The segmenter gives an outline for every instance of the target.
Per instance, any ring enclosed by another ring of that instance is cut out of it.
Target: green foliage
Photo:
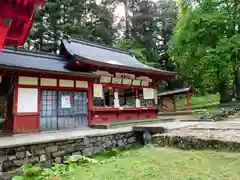
[[[169,44],[169,51],[173,60],[178,64],[179,69],[188,80],[188,84],[193,84],[195,87],[205,89],[210,86],[213,86],[212,92],[214,89],[220,92],[223,87],[222,85],[227,86],[231,85],[231,81],[233,78],[233,73],[235,66],[238,66],[239,56],[239,43],[240,37],[237,31],[237,26],[235,16],[232,12],[236,12],[236,9],[239,9],[239,5],[234,3],[234,1],[200,0],[195,7],[191,7],[185,8],[184,14],[181,14],[180,18],[175,28],[174,35]]]

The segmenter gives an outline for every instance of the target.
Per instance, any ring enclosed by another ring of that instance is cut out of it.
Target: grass
[[[191,108],[195,108],[193,107],[199,108],[206,106],[212,106],[216,105],[215,106],[219,103],[220,97],[218,94],[209,94],[205,96],[200,96],[192,95],[190,100]],[[178,99],[176,104],[177,108],[181,108],[186,107],[186,102],[185,98],[181,97],[183,98]]]
[[[136,149],[122,152],[113,159],[102,164],[96,164],[82,167],[76,170],[68,179],[74,179],[78,180],[82,179],[87,180],[159,180],[229,180],[240,180],[240,157],[236,154],[223,152],[207,151],[183,151],[175,149],[165,148],[143,148],[141,149]],[[98,159],[110,158],[105,155],[95,157]]]

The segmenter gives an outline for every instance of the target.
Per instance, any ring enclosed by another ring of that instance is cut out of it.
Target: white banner
[[[63,95],[61,98],[61,108],[71,108],[71,97],[68,95]]]

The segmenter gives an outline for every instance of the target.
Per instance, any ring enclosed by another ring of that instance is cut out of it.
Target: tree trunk
[[[232,98],[232,94],[230,90],[229,90],[224,82],[221,82],[219,85],[220,100],[220,103],[226,103],[231,102]]]

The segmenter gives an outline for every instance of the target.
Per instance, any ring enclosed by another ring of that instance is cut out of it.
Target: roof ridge
[[[74,38],[66,39],[66,38],[62,40],[65,40],[69,41],[72,42],[70,41],[77,43],[81,43],[86,45],[90,45],[90,46],[99,48],[107,50],[110,50],[115,52],[124,53],[128,55],[132,56],[131,52],[115,47],[109,45],[103,44],[96,42],[91,41],[89,40],[85,40],[78,38]]]
[[[55,54],[47,53],[48,52],[35,51],[27,50],[23,48],[17,48],[17,49],[10,47],[6,47],[4,48],[3,48],[2,52],[5,53],[19,54],[29,56],[42,57],[59,60],[63,60],[65,59],[64,56],[59,55]]]

